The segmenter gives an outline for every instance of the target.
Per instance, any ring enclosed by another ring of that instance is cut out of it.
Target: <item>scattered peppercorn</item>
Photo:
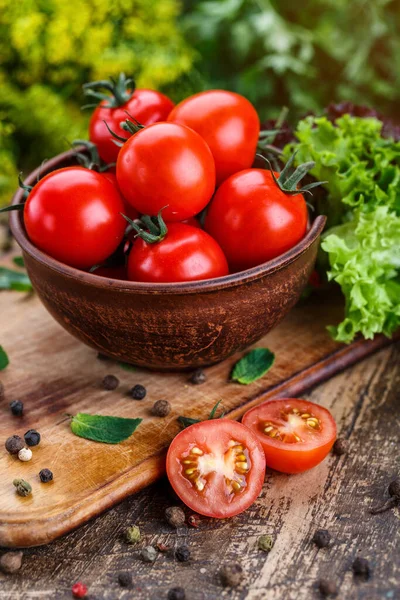
[[[118,378],[116,376],[112,375],[108,375],[103,378],[102,384],[105,390],[111,391],[116,389],[120,383]]]
[[[165,544],[161,542],[158,542],[157,545],[157,549],[161,552],[163,553],[168,551],[169,549],[170,551],[170,546],[168,546]]]
[[[129,588],[131,587],[133,582],[131,573],[127,572],[122,572],[118,574],[118,581],[120,586],[124,588]]]
[[[239,586],[244,576],[243,569],[239,563],[230,563],[222,566],[219,573],[222,585],[226,587],[235,587]]]
[[[0,557],[0,570],[5,573],[10,574],[17,572],[21,568],[23,556],[23,552],[7,552]]]
[[[46,468],[40,471],[39,474],[40,481],[43,483],[47,483],[53,480],[53,474],[51,470]]]
[[[207,377],[204,371],[200,368],[194,371],[191,375],[189,380],[191,384],[198,385],[203,383],[207,381]]]
[[[154,403],[154,404],[151,410],[152,414],[155,416],[161,417],[165,417],[169,414],[171,410],[171,406],[169,402],[166,400],[159,400]]]
[[[201,521],[199,515],[195,514],[193,514],[188,517],[188,524],[193,527],[197,529],[200,525]]]
[[[84,598],[87,594],[88,589],[86,585],[85,585],[81,582],[77,582],[77,583],[73,585],[71,590],[74,598]]]
[[[185,513],[181,508],[176,506],[171,506],[173,507],[168,507],[165,511],[165,517],[168,523],[173,527],[178,528],[183,526],[185,522]]]
[[[274,538],[270,535],[266,534],[259,536],[258,543],[258,548],[263,551],[266,552],[270,552],[274,545]]]
[[[168,600],[185,600],[186,598],[185,590],[181,587],[177,587],[169,590],[167,597]]]
[[[157,549],[152,546],[147,546],[141,550],[141,556],[144,562],[147,562],[151,563],[155,561],[158,555],[158,553]]]
[[[16,492],[21,496],[25,497],[30,495],[32,492],[32,488],[30,484],[24,480],[22,479],[14,479],[13,484],[16,488]]]
[[[190,557],[190,551],[188,547],[189,546],[183,545],[178,547],[175,551],[175,555],[176,559],[180,562],[185,562],[189,561]]]
[[[22,416],[23,414],[23,412],[24,406],[22,402],[17,400],[15,400],[10,403],[10,407],[11,411],[14,416]]]
[[[12,455],[17,455],[21,449],[25,447],[25,445],[24,441],[21,437],[17,435],[13,435],[6,440],[5,445],[6,450]]]
[[[319,582],[319,590],[322,595],[326,597],[331,596],[336,596],[338,592],[336,583],[333,580],[329,579],[321,579]]]
[[[365,577],[363,578],[367,579],[371,576],[371,571],[369,563],[367,559],[361,557],[357,557],[354,561],[352,567],[353,573],[358,576]]]
[[[135,544],[139,542],[141,538],[140,530],[138,526],[134,525],[129,527],[128,527],[125,534],[127,542],[133,544]]]
[[[32,458],[32,450],[29,448],[23,447],[18,453],[18,459],[22,461],[23,462],[27,462],[31,460]]]
[[[141,400],[145,398],[147,391],[145,387],[139,384],[137,384],[132,388],[130,393],[133,399],[137,400]]]
[[[388,492],[390,497],[384,504],[370,510],[370,513],[374,515],[382,513],[394,507],[400,503],[400,479],[395,479],[389,484],[388,488]]]
[[[31,429],[33,430],[29,430],[24,434],[24,438],[27,445],[33,447],[39,445],[41,438],[40,434],[38,431]]]
[[[343,438],[338,438],[335,442],[333,446],[333,453],[338,456],[339,456],[343,455],[347,453],[349,448],[349,441]]]
[[[328,546],[330,542],[331,538],[330,534],[329,534],[328,530],[320,529],[315,532],[313,537],[312,540],[316,545],[319,548],[324,548]]]

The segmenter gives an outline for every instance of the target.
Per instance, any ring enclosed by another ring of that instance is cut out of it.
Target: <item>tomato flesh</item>
[[[314,403],[299,399],[288,398],[268,401],[248,411],[242,418],[242,423],[248,427],[256,434],[264,449],[267,467],[286,473],[299,473],[312,468],[321,462],[327,455],[331,449],[336,438],[336,423],[328,410]]]
[[[187,428],[177,435],[172,442],[167,455],[167,472],[170,483],[181,500],[193,510],[203,515],[218,518],[231,517],[244,511],[252,504],[261,492],[265,473],[265,459],[262,447],[257,438],[248,428],[239,423],[226,419],[216,419],[195,424]]]

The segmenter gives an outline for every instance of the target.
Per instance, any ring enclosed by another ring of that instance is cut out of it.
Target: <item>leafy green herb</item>
[[[27,274],[25,273],[14,271],[4,267],[0,267],[0,290],[26,291],[32,291],[32,285],[29,278]]]
[[[178,422],[185,428],[190,426],[194,424],[202,422],[202,421],[203,420],[190,418],[182,416],[178,416]],[[222,401],[223,400],[219,400],[212,409],[207,419],[204,420],[212,420],[218,418],[223,418],[225,414],[225,411],[222,412],[219,416],[220,417],[216,417],[216,413],[219,406]]]
[[[7,354],[3,348],[4,347],[0,346],[0,370],[1,370],[5,369],[8,365],[9,363],[9,359]]]
[[[71,429],[74,434],[83,438],[99,442],[110,444],[117,444],[129,438],[141,423],[142,419],[138,418],[134,419],[117,417],[112,416],[94,415],[79,412],[76,416],[72,417],[71,424]]]
[[[17,266],[21,268],[24,268],[25,266],[24,260],[22,256],[17,256],[13,258],[13,263]]]
[[[252,350],[248,353],[234,365],[231,376],[231,379],[245,385],[249,384],[257,380],[267,373],[274,363],[275,356],[268,348],[257,348]]]
[[[135,366],[125,362],[119,361],[117,364],[123,369],[127,371],[136,371],[136,367]]]

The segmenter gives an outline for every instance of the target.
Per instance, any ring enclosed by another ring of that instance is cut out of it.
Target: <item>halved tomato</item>
[[[270,400],[248,411],[242,418],[242,423],[248,427],[256,434],[264,449],[267,467],[286,473],[299,473],[314,467],[324,459],[331,449],[336,438],[336,424],[330,412],[321,406],[306,400],[291,398],[286,398],[275,400]]]
[[[203,515],[218,518],[227,518],[241,513],[251,505],[261,492],[265,474],[265,459],[262,447],[256,436],[245,425],[226,419],[215,419],[194,424],[184,430],[175,437],[170,446],[167,457],[167,474],[172,487],[183,502],[194,511]]]

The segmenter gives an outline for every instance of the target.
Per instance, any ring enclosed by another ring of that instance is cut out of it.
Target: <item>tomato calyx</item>
[[[146,127],[140,123],[126,111],[125,111],[129,118],[121,122],[120,125],[121,129],[128,132],[131,136]],[[113,137],[114,139],[112,140],[115,145],[119,147],[122,147],[128,138],[121,136],[112,130],[109,126],[105,119],[103,121],[109,132]]]
[[[111,167],[115,167],[117,163],[104,163],[101,159],[98,152],[97,145],[87,140],[78,139],[71,142],[71,146],[77,161],[82,167],[101,173],[108,171]],[[86,153],[76,151],[75,148],[84,146]]]
[[[313,182],[302,187],[299,187],[301,181],[315,165],[315,161],[310,161],[300,164],[293,172],[293,166],[297,152],[296,150],[290,157],[277,178],[269,160],[261,154],[256,154],[267,163],[273,179],[276,184],[283,193],[290,195],[295,195],[305,193],[312,194],[311,189],[329,182],[325,181],[321,181]]]
[[[92,108],[96,106],[101,102],[104,102],[103,107],[106,108],[115,108],[125,105],[131,98],[135,90],[135,83],[133,78],[127,78],[124,73],[120,73],[117,79],[110,77],[110,80],[103,80],[87,83],[83,85],[83,91],[85,96],[96,101],[95,103],[85,105],[81,108]],[[103,89],[110,93],[104,93],[97,90],[102,90]]]
[[[135,237],[139,237],[149,244],[159,243],[165,238],[168,232],[168,229],[165,222],[162,217],[162,211],[167,207],[163,207],[159,212],[157,216],[142,215],[139,219],[134,221],[125,215],[120,213],[129,224],[132,231],[133,229],[136,233]]]
[[[213,474],[217,473],[224,477],[226,489],[229,495],[237,494],[244,491],[247,485],[247,481],[246,476],[251,468],[251,463],[248,450],[243,444],[236,440],[232,439],[229,443],[229,449],[223,454],[219,454],[204,451],[196,446],[191,447],[189,451],[184,452],[181,457],[182,475],[188,479],[198,492],[203,492],[208,484]]]

